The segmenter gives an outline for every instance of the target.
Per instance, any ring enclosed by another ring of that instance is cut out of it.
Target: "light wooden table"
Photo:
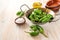
[[[20,10],[19,8],[20,8],[21,5],[23,4],[27,4],[29,7],[32,8],[32,4],[34,1],[38,1],[44,4],[43,5],[45,5],[45,4],[48,0],[0,0],[0,40],[60,40],[60,20],[56,22],[55,22],[54,23],[52,22],[52,23],[47,23],[47,24],[42,25],[45,30],[46,35],[48,35],[48,38],[45,38],[44,36],[40,34],[39,36],[36,37],[31,37],[29,34],[25,33],[24,31],[28,31],[29,30],[29,26],[32,24],[28,19],[25,17],[27,21],[26,21],[26,24],[23,25],[22,26],[18,26],[14,23],[14,21],[16,17],[16,12]],[[43,2],[44,2],[44,3]],[[43,6],[44,7],[44,6]],[[29,21],[29,22],[28,22]]]

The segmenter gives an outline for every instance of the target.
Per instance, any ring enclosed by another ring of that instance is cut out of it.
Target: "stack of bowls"
[[[58,0],[50,0],[48,3],[47,1],[46,8],[48,8],[56,12],[57,11],[59,10],[60,6],[60,1]]]

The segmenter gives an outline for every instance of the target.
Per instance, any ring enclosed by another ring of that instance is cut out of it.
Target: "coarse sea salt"
[[[22,18],[18,18],[16,21],[16,23],[24,23],[24,19]]]

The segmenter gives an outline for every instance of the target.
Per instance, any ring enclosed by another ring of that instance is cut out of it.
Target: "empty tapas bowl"
[[[48,3],[47,1],[46,8],[48,8],[54,11],[58,11],[60,7],[60,6],[59,2],[49,1]]]
[[[51,8],[46,6],[46,8],[53,10],[55,12],[59,11],[60,6],[54,7]]]

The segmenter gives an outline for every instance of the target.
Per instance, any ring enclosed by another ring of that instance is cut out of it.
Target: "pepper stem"
[[[44,36],[48,38],[48,36],[46,34],[42,33]]]
[[[31,33],[29,32],[23,31],[26,33]]]

